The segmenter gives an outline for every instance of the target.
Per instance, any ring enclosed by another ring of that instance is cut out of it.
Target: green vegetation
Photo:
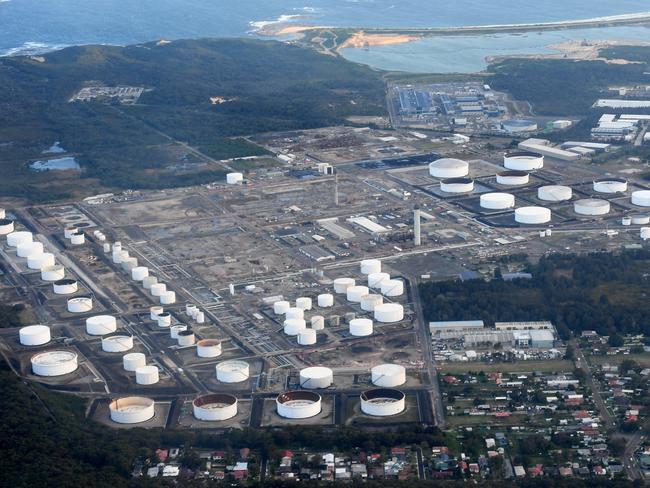
[[[489,324],[499,321],[527,321],[550,320],[555,324],[563,337],[567,337],[570,331],[595,330],[604,336],[616,333],[650,334],[650,303],[647,298],[649,279],[645,271],[650,261],[650,250],[625,251],[621,254],[605,253],[595,253],[584,255],[552,255],[541,259],[538,265],[530,266],[528,271],[533,274],[533,279],[506,281],[498,279],[487,282],[481,280],[461,281],[427,282],[419,285],[426,320],[465,320],[482,319]]]
[[[22,304],[10,305],[6,305],[0,304],[0,328],[6,328],[17,327],[23,325],[20,315],[25,310],[25,306]]]
[[[190,164],[197,156],[176,140],[201,150],[207,157],[198,157],[203,161],[268,154],[265,150],[239,137],[264,131],[303,129],[341,123],[350,115],[384,115],[384,83],[377,72],[336,57],[323,55],[309,49],[277,42],[229,39],[176,41],[168,44],[151,43],[128,47],[100,46],[72,47],[43,56],[44,62],[28,57],[4,58],[0,67],[0,156],[3,174],[0,184],[0,194],[46,200],[96,192],[104,188],[149,188],[187,185],[223,177],[223,169],[215,166],[208,172],[200,165],[193,171]],[[108,86],[128,85],[147,88],[136,105],[121,105],[114,101],[67,102],[75,93],[91,81]],[[43,157],[41,151],[49,147],[56,140],[81,163],[82,171],[51,171],[38,174],[26,168],[29,161]],[[180,173],[175,169],[179,164],[184,167]]]

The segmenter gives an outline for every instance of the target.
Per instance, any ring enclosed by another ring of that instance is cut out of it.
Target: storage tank
[[[632,193],[631,200],[632,204],[639,206],[646,207],[650,207],[650,190],[641,190],[639,191],[635,191]]]
[[[495,192],[493,193],[485,193],[480,196],[480,206],[483,208],[493,210],[501,210],[515,207],[515,199],[514,195],[507,193],[503,193]]]
[[[157,315],[156,323],[157,321],[157,326],[163,328],[170,327],[172,322],[172,317],[170,313],[168,312],[163,312]]]
[[[195,335],[193,331],[188,329],[183,331],[178,332],[178,346],[185,347],[194,345],[196,341],[195,339]]]
[[[525,171],[534,171],[542,168],[544,164],[544,156],[535,152],[523,151],[516,151],[505,154],[503,163],[505,168],[510,170]]]
[[[117,352],[125,352],[133,348],[134,343],[133,336],[122,333],[113,333],[115,334],[107,335],[102,337],[102,349],[104,352],[108,352],[112,353]]]
[[[4,219],[6,216],[6,212],[4,208],[0,208],[0,219]]]
[[[321,396],[315,392],[299,390],[285,392],[279,395],[276,399],[276,406],[278,415],[285,418],[294,419],[301,419],[313,417],[321,412]]]
[[[381,261],[377,259],[368,259],[366,260],[362,260],[360,264],[360,270],[362,274],[368,275],[373,273],[377,273],[381,272],[382,266]]]
[[[199,311],[197,314],[195,319],[198,324],[202,324],[205,323],[205,314],[203,311]]]
[[[638,225],[645,225],[650,224],[650,216],[646,214],[644,215],[636,214],[631,216],[630,215],[631,224]]]
[[[159,298],[161,305],[170,305],[175,303],[176,301],[176,293],[173,291],[168,291],[170,290],[163,292],[159,297]]]
[[[632,220],[631,217],[629,217],[625,216],[627,217],[622,217],[621,222],[622,225],[625,226],[629,226],[632,224]]]
[[[330,326],[334,327],[338,327],[340,323],[340,316],[338,315],[333,315],[328,318],[328,322]]]
[[[226,181],[228,185],[241,184],[243,181],[243,174],[238,172],[231,172],[226,175]]]
[[[247,362],[239,360],[228,360],[220,363],[216,365],[216,374],[217,380],[226,383],[236,383],[248,380],[250,373],[250,367]]]
[[[96,335],[101,336],[114,333],[117,329],[117,321],[115,317],[108,315],[96,315],[86,319],[86,333],[90,335]]]
[[[350,321],[349,326],[349,331],[352,336],[357,337],[363,337],[367,336],[372,335],[373,331],[373,324],[372,320],[364,318],[357,318]]]
[[[610,210],[610,202],[605,200],[599,199],[592,198],[588,199],[582,199],[574,201],[574,211],[576,214],[588,216],[598,216],[607,214]]]
[[[123,259],[125,259],[129,257],[129,255],[128,251],[117,250],[113,247],[112,256],[112,260],[114,264],[119,264],[121,263]]]
[[[288,319],[304,319],[304,310],[296,307],[290,307],[286,312],[285,317]]]
[[[333,281],[334,291],[340,294],[346,293],[349,287],[355,286],[355,280],[351,278],[337,278]]]
[[[15,231],[7,234],[7,244],[11,247],[16,247],[20,244],[28,243],[33,241],[33,237],[31,232],[25,231]]]
[[[436,178],[454,178],[467,176],[469,173],[469,164],[466,162],[459,159],[449,158],[441,158],[429,164],[429,174]]]
[[[640,229],[640,235],[641,239],[646,240],[650,238],[650,227],[643,227],[641,228]]]
[[[150,310],[150,316],[151,320],[157,321],[157,317],[158,315],[163,313],[164,310],[162,306],[151,306],[149,310]]]
[[[212,358],[220,356],[222,353],[222,344],[220,340],[214,339],[204,339],[197,342],[197,356],[204,358]]]
[[[192,304],[186,304],[185,309],[185,313],[190,317],[194,319],[195,318],[197,313],[198,313],[198,308],[196,305]]]
[[[374,311],[375,307],[379,305],[383,304],[383,296],[378,294],[369,294],[362,297],[360,304],[362,310],[370,312]]]
[[[384,303],[384,304],[376,306],[374,312],[374,319],[379,322],[384,323],[389,323],[398,322],[404,319],[404,310],[402,305],[394,303]]]
[[[85,242],[85,236],[83,232],[79,231],[77,232],[71,236],[70,241],[72,245],[83,245]]]
[[[178,325],[171,326],[170,329],[170,337],[175,340],[177,340],[179,336],[179,333],[187,330],[188,329],[187,325],[181,324],[176,324]]]
[[[301,388],[310,389],[321,389],[330,387],[333,383],[333,372],[330,368],[318,366],[301,369],[299,376]]]
[[[362,412],[368,415],[380,417],[392,416],[402,413],[405,409],[405,397],[404,393],[398,390],[389,388],[377,388],[365,391],[360,395],[361,407]]]
[[[27,264],[29,269],[37,270],[41,270],[46,267],[53,266],[55,265],[55,256],[51,253],[43,253],[39,255],[32,255],[27,258]]]
[[[41,269],[41,279],[44,281],[57,281],[65,277],[65,268],[61,265],[52,265],[50,266],[46,266]]]
[[[303,319],[291,318],[285,320],[283,326],[284,324],[284,334],[291,336],[295,336],[299,334],[303,330],[306,328],[306,321]]]
[[[441,181],[440,186],[441,191],[448,193],[452,193],[456,194],[461,193],[468,193],[474,191],[474,180],[467,178],[450,178]]]
[[[67,304],[67,308],[68,312],[75,313],[83,313],[91,311],[93,306],[92,298],[87,296],[81,296],[68,299]]]
[[[387,297],[397,297],[403,295],[404,291],[404,282],[400,280],[394,279],[386,280],[381,283],[380,290],[382,294]]]
[[[146,356],[142,353],[128,353],[123,356],[123,367],[125,371],[135,372],[138,368],[146,365]]]
[[[145,278],[149,276],[149,271],[148,267],[142,266],[138,266],[131,269],[131,276],[134,281],[141,281]]]
[[[167,291],[166,285],[163,283],[156,283],[151,286],[150,291],[151,295],[155,297],[159,297]]]
[[[501,185],[508,186],[512,186],[525,185],[529,183],[530,179],[530,175],[525,171],[512,170],[508,170],[497,173],[496,178],[496,182]]]
[[[303,310],[311,310],[312,308],[312,299],[308,297],[301,297],[297,299],[296,300],[296,308],[299,308]]]
[[[103,243],[103,252],[107,254],[111,252],[111,248],[109,243],[105,243],[104,245]]]
[[[371,381],[375,386],[393,388],[402,385],[406,382],[406,370],[403,366],[395,364],[381,364],[371,369]]]
[[[558,185],[549,185],[538,188],[538,198],[541,200],[553,202],[557,202],[569,200],[572,198],[572,191],[571,187]]]
[[[383,272],[379,273],[373,273],[368,276],[368,286],[372,288],[380,288],[383,281],[390,279],[390,274]]]
[[[43,254],[44,250],[44,245],[40,242],[25,242],[18,244],[16,248],[18,257],[28,258],[30,256],[35,255],[39,255]]]
[[[132,269],[138,267],[138,262],[137,258],[133,257],[129,257],[127,258],[122,260],[121,264],[120,262],[120,267],[125,271],[131,274]]]
[[[51,350],[36,354],[30,358],[32,370],[35,375],[48,377],[64,375],[75,371],[78,366],[78,358],[77,354],[71,351],[61,350]]]
[[[142,280],[142,285],[144,289],[146,289],[150,290],[152,286],[153,286],[158,283],[158,278],[154,276],[149,275]]]
[[[291,307],[290,302],[283,300],[279,301],[274,302],[273,307],[274,313],[277,315],[283,315],[287,313],[287,312]]]
[[[72,279],[68,279],[64,278],[65,279],[58,280],[53,283],[53,291],[55,294],[62,295],[70,294],[74,293],[78,291],[78,284],[76,280]]]
[[[313,329],[306,328],[298,332],[297,341],[299,345],[312,345],[316,344],[317,340],[317,332]]]
[[[143,397],[132,396],[130,397],[125,397],[114,400],[109,404],[110,417],[112,421],[122,424],[134,424],[144,422],[154,417],[155,413],[155,402],[151,399]]]
[[[623,179],[615,178],[607,178],[593,181],[593,188],[596,192],[609,194],[626,192],[628,188],[628,184],[627,180]]]
[[[369,294],[369,290],[367,286],[356,285],[347,288],[346,292],[347,296],[347,300],[354,303],[360,303],[362,297]]]
[[[6,235],[11,233],[14,232],[15,226],[14,228],[14,223],[12,220],[3,218],[1,219],[0,220],[0,235]]]
[[[324,307],[322,308],[331,307],[334,305],[334,297],[332,294],[326,293],[324,294],[319,294],[317,298],[317,302],[319,307]]]
[[[151,365],[147,365],[139,367],[135,370],[136,379],[136,383],[140,385],[150,385],[158,383],[159,379],[159,370],[157,366]]]
[[[311,317],[311,328],[316,331],[325,329],[324,328],[324,317],[319,315],[316,315]]]
[[[238,401],[236,397],[232,395],[221,393],[214,393],[203,395],[196,398],[193,402],[193,414],[196,419],[204,421],[221,421],[236,417],[238,410]]]
[[[75,227],[68,227],[64,228],[64,236],[66,239],[70,239],[72,236],[72,235],[76,233],[78,229]]]
[[[30,346],[39,346],[48,343],[51,339],[50,327],[43,325],[31,325],[19,329],[19,341],[21,345]]]
[[[541,224],[550,222],[551,218],[551,212],[548,208],[537,206],[518,207],[515,211],[515,221],[524,224]]]

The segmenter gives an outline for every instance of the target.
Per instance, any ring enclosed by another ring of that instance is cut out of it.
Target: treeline
[[[537,265],[530,265],[527,270],[534,278],[509,281],[495,279],[490,281],[474,280],[463,282],[458,280],[422,283],[420,288],[425,318],[430,321],[483,319],[488,325],[500,321],[528,321],[551,320],[563,337],[568,337],[569,331],[596,330],[599,334],[626,333],[637,333],[650,334],[650,305],[646,296],[650,280],[646,272],[650,258],[650,250],[637,250],[619,253],[593,253],[585,255],[553,255],[541,258]]]

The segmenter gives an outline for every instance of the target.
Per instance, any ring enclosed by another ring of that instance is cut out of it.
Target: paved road
[[[635,480],[644,478],[641,470],[638,465],[636,456],[635,455],[636,451],[645,438],[644,434],[642,432],[638,432],[629,438],[623,455],[623,464],[627,473],[630,478]]]

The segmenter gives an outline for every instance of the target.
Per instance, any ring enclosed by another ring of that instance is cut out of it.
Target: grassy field
[[[449,373],[452,374],[461,374],[471,372],[525,372],[527,373],[535,371],[548,372],[566,372],[575,370],[573,362],[566,360],[548,360],[544,361],[521,361],[514,363],[507,363],[487,364],[479,362],[459,362],[438,364],[438,369],[441,374]]]
[[[608,364],[617,365],[627,360],[636,361],[640,365],[646,367],[650,367],[650,353],[643,353],[639,354],[633,354],[601,355],[588,356],[587,359],[590,364]]]

